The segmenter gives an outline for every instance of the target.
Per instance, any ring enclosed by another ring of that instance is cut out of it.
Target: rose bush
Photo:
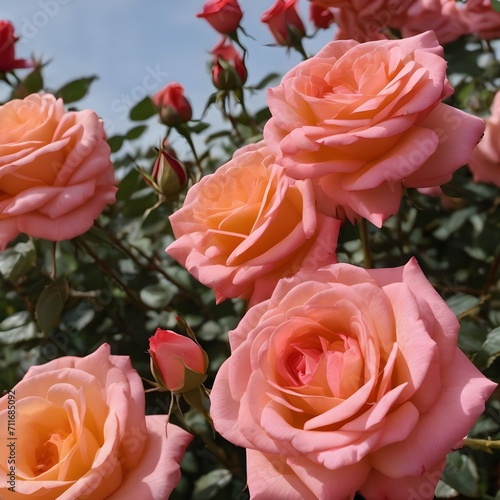
[[[265,145],[257,144],[238,150],[230,161],[217,169],[215,173],[204,177],[188,191],[183,207],[169,217],[176,240],[165,251],[183,265],[198,280],[215,291],[218,303],[229,297],[238,297],[249,300],[254,303],[269,297],[279,278],[296,273],[301,267],[314,267],[336,261],[334,252],[340,223],[335,219],[317,213],[313,192],[310,181],[295,181],[288,178],[281,167],[275,163],[275,157]]]
[[[399,40],[384,40],[359,44],[354,41],[335,41],[328,44],[313,57],[299,64],[285,75],[280,85],[268,91],[268,102],[272,115],[264,130],[264,139],[286,168],[287,174],[296,179],[313,179],[320,212],[340,217],[345,213],[351,221],[363,217],[380,227],[384,221],[398,210],[403,186],[421,188],[436,186],[448,182],[455,170],[466,164],[484,129],[483,120],[440,102],[454,92],[446,76],[446,61],[442,58],[443,52],[432,31],[415,37]]]
[[[8,500],[32,496],[42,499],[117,499],[129,498],[166,499],[180,479],[179,463],[192,436],[172,423],[166,427],[166,415],[145,416],[145,399],[141,378],[133,368],[128,357],[110,355],[110,346],[105,344],[91,354],[82,358],[67,356],[30,368],[23,379],[12,389],[15,399],[15,493],[7,489],[9,447],[0,447],[0,494],[3,500]],[[0,399],[0,424],[4,430],[8,429],[8,395]]]
[[[447,453],[458,447],[484,408],[484,404],[496,385],[484,377],[457,347],[458,320],[427,280],[413,258],[406,266],[390,269],[367,270],[347,264],[334,264],[318,270],[306,271],[279,282],[271,298],[250,309],[235,330],[229,333],[232,354],[219,370],[211,394],[211,411],[216,430],[231,442],[247,448],[248,484],[252,498],[294,499],[317,498],[336,500],[351,498],[358,489],[366,499],[432,498]]]
[[[491,115],[486,121],[485,133],[483,138],[473,151],[469,164],[470,169],[476,182],[489,182],[500,188],[500,145],[498,142],[498,138],[500,131],[500,93],[496,93],[491,108]]]
[[[0,251],[4,250],[8,242],[22,232],[34,237],[55,241],[69,239],[86,232],[107,205],[114,202],[116,190],[113,166],[110,159],[110,148],[106,141],[102,122],[92,110],[65,112],[62,101],[49,94],[32,94],[24,99],[15,99],[0,106]]]

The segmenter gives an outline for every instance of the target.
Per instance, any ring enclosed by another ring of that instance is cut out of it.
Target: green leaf
[[[481,300],[477,297],[471,295],[465,294],[459,294],[461,295],[456,295],[450,298],[446,301],[448,305],[457,317],[462,317],[466,316],[475,311],[477,307],[481,304]]]
[[[482,370],[490,367],[497,357],[498,358],[500,355],[500,327],[493,329],[487,336],[486,339],[481,348],[474,358],[474,362],[478,368]]]
[[[62,98],[65,103],[69,103],[78,101],[85,97],[89,90],[90,86],[95,79],[99,78],[95,75],[92,76],[78,79],[70,82],[64,85],[57,91],[55,93],[56,96]]]
[[[147,125],[140,125],[131,129],[126,133],[125,138],[128,140],[133,140],[137,139],[146,131],[147,127]]]
[[[155,115],[157,111],[150,97],[146,95],[146,97],[131,108],[129,115],[130,119],[134,121],[139,121],[146,120],[151,117]]]
[[[481,494],[479,483],[479,476],[475,462],[470,457],[456,451],[448,454],[446,458],[446,465],[441,479],[450,486],[466,497],[479,498]]]
[[[12,344],[32,339],[38,336],[38,330],[31,313],[27,311],[21,311],[11,315],[0,323],[0,343],[7,344]]]
[[[13,248],[8,248],[2,253],[0,253],[0,274],[13,283],[16,283],[20,278],[26,274],[35,261],[36,255],[35,249],[32,242],[29,241],[25,243],[17,243]]]
[[[68,284],[67,284],[66,280],[58,280],[46,286],[40,295],[37,302],[35,310],[35,317],[42,332],[46,332],[58,325],[60,321],[60,317],[69,294]]]
[[[443,481],[439,480],[435,491],[435,497],[440,498],[456,498],[459,494],[456,490],[449,486],[445,483]]]
[[[232,476],[231,472],[226,469],[216,469],[201,477],[195,482],[195,486],[192,498],[195,500],[207,500],[215,497],[217,493],[230,483]]]
[[[500,0],[491,0],[491,4],[494,10],[500,12]]]
[[[207,129],[210,125],[209,123],[203,122],[199,121],[201,122],[198,122],[194,125],[189,126],[190,131],[193,133],[199,134],[200,133]]]
[[[111,149],[111,153],[117,152],[122,146],[125,139],[126,138],[122,135],[114,135],[116,136],[109,137],[107,141]]]
[[[254,86],[251,87],[251,89],[260,90],[266,87],[273,81],[279,79],[281,75],[277,73],[271,73],[267,75],[260,81]]]
[[[143,302],[150,307],[156,309],[162,309],[170,302],[177,292],[177,288],[173,285],[167,282],[163,282],[147,286],[141,289],[140,293],[140,297]]]

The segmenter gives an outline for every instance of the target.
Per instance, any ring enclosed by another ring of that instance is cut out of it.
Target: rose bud
[[[14,27],[10,21],[0,20],[0,73],[7,72],[19,68],[25,68],[34,67],[33,63],[24,59],[15,59],[15,49],[14,45],[18,39],[14,34]]]
[[[206,377],[206,372],[208,365],[208,356],[201,346],[190,338],[171,331],[158,328],[155,333],[149,340],[150,347],[148,351],[151,357],[151,371],[158,384],[166,390],[177,393],[182,393],[190,391],[202,385]]]
[[[316,29],[327,29],[331,24],[335,22],[334,14],[328,8],[318,5],[314,3],[310,3],[309,16],[311,21]]]
[[[237,0],[209,0],[204,4],[202,12],[198,13],[196,17],[205,18],[210,23],[213,28],[222,34],[229,34],[235,32],[239,25],[243,15],[242,11]]]
[[[152,176],[157,185],[158,190],[168,199],[177,197],[177,196],[187,184],[188,180],[187,171],[186,167],[176,158],[175,153],[171,148],[166,149],[162,148],[158,150],[158,155],[153,167]]]
[[[240,56],[229,39],[224,37],[219,43],[211,52],[214,56],[215,61],[212,71],[212,75],[214,84],[218,89],[225,90],[229,90],[240,89],[246,81],[247,77],[247,71],[242,58]]]
[[[192,117],[192,109],[190,104],[184,93],[184,88],[178,82],[171,82],[155,94],[152,98],[153,103],[158,110],[161,122],[170,127],[176,127],[189,121]]]
[[[277,0],[273,6],[262,14],[261,19],[262,22],[268,24],[269,28],[277,43],[284,46],[292,47],[297,45],[305,35],[305,28],[296,8],[296,0]]]

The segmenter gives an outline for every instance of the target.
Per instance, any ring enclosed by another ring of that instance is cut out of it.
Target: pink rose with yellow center
[[[485,401],[497,386],[482,375],[457,347],[458,320],[427,280],[413,258],[403,268],[367,270],[347,264],[333,264],[317,270],[303,271],[279,282],[271,298],[250,308],[236,329],[229,333],[232,354],[224,363],[217,374],[211,394],[211,412],[216,430],[232,443],[247,448],[248,485],[251,497],[289,500],[311,498],[338,500],[352,499],[358,490],[367,500],[417,498],[432,499],[448,453],[457,448],[484,409]]]
[[[14,500],[31,496],[43,500],[56,499],[110,499],[117,500],[125,498],[161,499],[168,497],[180,479],[179,463],[192,436],[173,424],[166,424],[166,415],[145,416],[145,397],[141,378],[133,368],[128,357],[111,355],[109,345],[104,344],[97,351],[83,358],[67,356],[30,368],[21,382],[0,399],[0,425],[3,430],[9,430],[8,441],[14,444],[10,447],[4,442],[0,449],[0,497],[4,500]]]
[[[359,44],[353,40],[335,41],[328,44],[315,56],[299,64],[285,75],[280,85],[268,91],[268,102],[272,115],[264,130],[265,143],[274,151],[290,176],[296,179],[313,179],[319,211],[354,220],[363,217],[380,227],[387,218],[398,211],[403,187],[423,188],[441,185],[449,181],[454,171],[466,164],[484,129],[482,120],[441,102],[454,92],[446,76],[446,62],[443,58],[443,50],[432,31],[414,37],[398,40],[382,40]]]
[[[113,167],[110,158],[110,149],[107,143],[102,122],[92,110],[65,112],[62,101],[49,94],[32,94],[24,99],[15,99],[0,106],[0,251],[6,248],[7,243],[21,233],[53,241],[69,239],[86,232],[107,205],[114,202],[116,190]]]
[[[312,185],[310,180],[295,181],[286,176],[283,168],[275,163],[275,157],[265,145],[261,143],[240,149],[228,163],[222,166],[213,174],[204,177],[189,190],[182,208],[169,217],[176,240],[165,250],[189,271],[198,280],[215,291],[218,302],[230,297],[249,298],[253,304],[269,297],[279,279],[293,274],[301,268],[316,268],[327,263],[336,262],[335,251],[340,222],[336,219],[317,213]]]

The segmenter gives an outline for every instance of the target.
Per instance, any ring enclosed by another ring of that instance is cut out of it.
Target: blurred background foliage
[[[156,127],[160,136],[165,130],[156,117],[156,110],[148,96],[130,110],[130,119],[136,123],[126,134],[109,137],[119,186],[116,204],[108,207],[89,232],[70,241],[57,244],[20,235],[0,256],[0,388],[5,391],[15,385],[31,365],[43,363],[65,355],[86,356],[104,342],[110,343],[113,354],[129,355],[141,376],[150,380],[148,339],[158,327],[180,331],[176,317],[180,315],[195,332],[210,359],[207,387],[229,353],[228,331],[235,327],[247,307],[243,302],[230,299],[216,306],[213,292],[196,281],[163,251],[173,238],[168,216],[181,206],[187,187],[166,201],[146,182],[144,174],[151,175],[159,144],[143,144],[141,137],[148,127]],[[465,165],[443,189],[442,196],[428,196],[411,189],[403,197],[400,212],[381,227],[368,226],[371,255],[374,267],[391,267],[403,265],[414,255],[425,273],[461,321],[459,346],[488,378],[500,383],[500,190],[493,185],[476,183]],[[237,91],[215,90],[206,103],[221,110],[221,128],[194,119],[180,129],[166,128],[164,147],[173,137],[189,139],[197,148],[180,158],[192,179],[211,172],[228,160],[234,150],[242,145],[259,139],[270,112],[266,109],[249,110],[242,106],[244,96],[278,83],[280,75],[275,74]],[[186,406],[182,408],[187,423],[197,434],[182,462],[183,477],[172,498],[214,499],[249,498],[245,486],[245,452],[216,436],[217,454],[205,445],[212,432],[202,415]],[[450,80],[456,91],[447,102],[477,116],[487,117],[494,94],[500,85],[500,63],[490,45],[469,35],[445,47]],[[449,454],[446,470],[435,494],[440,498],[467,498],[500,499],[500,452],[466,448]],[[18,98],[45,89],[63,98],[68,107],[78,109],[78,103],[92,88],[93,76],[74,80],[56,90],[43,80],[43,64],[13,85],[11,98]],[[358,226],[347,225],[342,228],[337,250],[339,261],[365,266],[367,257],[362,248]],[[500,440],[500,399],[497,392],[468,437]],[[169,404],[167,393],[148,393],[147,413],[168,413]],[[186,423],[174,414],[171,419],[182,426]]]

